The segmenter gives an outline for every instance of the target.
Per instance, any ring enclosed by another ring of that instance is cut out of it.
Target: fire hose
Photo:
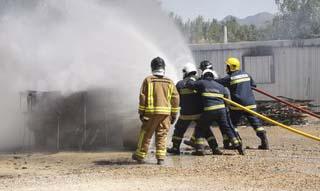
[[[225,98],[223,98],[225,102],[241,109],[251,114],[256,116],[261,119],[266,121],[272,124],[283,128],[295,133],[311,139],[318,141],[320,141],[320,137],[315,136],[304,132],[290,127],[276,121],[258,113],[245,107],[229,99]]]
[[[306,113],[310,115],[319,119],[320,119],[320,116],[310,111],[297,106],[291,103],[281,99],[277,97],[271,95],[261,90],[256,88],[251,88],[254,90],[264,95],[280,102],[291,107],[304,113]]]

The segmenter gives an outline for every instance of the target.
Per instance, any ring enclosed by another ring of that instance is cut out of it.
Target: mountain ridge
[[[248,16],[244,18],[240,18],[230,15],[227,16],[222,19],[222,21],[227,21],[232,18],[235,18],[237,22],[241,25],[254,25],[258,27],[262,27],[271,22],[273,21],[274,15],[268,12],[262,12],[254,15]]]

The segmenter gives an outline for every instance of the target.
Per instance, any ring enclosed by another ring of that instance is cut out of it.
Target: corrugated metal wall
[[[249,56],[273,56],[273,75],[274,81],[271,83],[262,83],[257,85],[262,89],[272,94],[278,96],[283,96],[295,99],[309,100],[315,100],[315,104],[320,105],[320,39],[312,39],[314,40],[299,41],[299,44],[295,41],[274,41],[264,42],[242,43],[230,43],[226,45],[191,45],[195,60],[198,64],[203,60],[209,60],[214,63],[217,71],[221,76],[225,76],[225,66],[224,61],[230,56],[237,57],[241,60],[251,60],[249,59],[243,59]],[[257,64],[255,67],[250,63],[251,70],[256,71],[256,76],[266,71],[266,67]],[[267,99],[266,97],[256,94],[257,99]]]

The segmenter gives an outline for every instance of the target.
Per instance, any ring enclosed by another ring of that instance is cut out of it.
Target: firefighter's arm
[[[257,87],[256,83],[255,82],[250,75],[250,81],[251,87]]]
[[[224,96],[224,98],[231,99],[230,90],[226,87],[225,87],[223,92]],[[230,104],[228,102],[224,102],[228,109],[230,106]]]
[[[176,86],[173,85],[171,100],[171,116],[172,118],[171,123],[173,124],[175,121],[178,114],[180,110],[180,106],[179,108],[180,102],[180,97],[178,92]]]
[[[215,81],[221,84],[226,87],[228,87],[229,86],[231,81],[231,77],[228,75],[222,78],[218,79],[215,80]]]
[[[145,112],[147,100],[146,98],[147,96],[147,92],[148,94],[147,89],[148,87],[147,86],[148,84],[146,78],[143,82],[143,83],[140,89],[139,100],[139,109],[138,109],[140,116],[143,116]]]
[[[224,89],[223,93],[225,98],[230,99],[231,99],[230,92],[228,88],[224,88]]]
[[[198,90],[199,86],[199,83],[198,85],[196,77],[191,77],[187,80],[186,85],[186,87],[190,89],[197,90]]]

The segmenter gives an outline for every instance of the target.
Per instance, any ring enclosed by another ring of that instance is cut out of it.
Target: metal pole
[[[251,88],[254,90],[266,96],[276,100],[284,104],[296,109],[297,110],[302,111],[300,112],[306,113],[310,115],[319,119],[320,119],[320,116],[310,111],[299,107],[289,102],[276,97],[269,94],[261,90],[256,88]]]
[[[109,141],[108,134],[108,114],[106,109],[104,109],[105,115],[105,139],[106,143],[105,141],[106,147],[108,144],[108,139]]]
[[[57,119],[58,120],[57,123],[57,149],[59,152],[60,148],[60,116],[58,116]]]
[[[223,98],[225,102],[226,102],[232,105],[242,109],[243,110],[249,113],[258,117],[263,120],[267,121],[272,124],[279,126],[290,131],[308,138],[318,141],[320,141],[320,137],[317,137],[299,130],[295,129],[278,122],[267,117],[258,113],[243,106],[233,101],[226,98]]]
[[[82,147],[86,144],[86,140],[87,134],[86,130],[87,122],[87,106],[86,93],[83,94],[84,98],[83,96],[84,100],[84,113],[83,111],[84,117],[84,122],[83,120],[84,126],[84,134]]]
[[[23,121],[24,121],[23,125],[23,129],[27,128],[26,127],[26,124],[25,115],[22,108],[22,92],[19,93],[20,99],[19,97],[20,101],[20,105],[19,108],[20,106],[20,111],[23,115]],[[22,148],[24,145],[24,136],[23,134],[22,141]]]
[[[20,107],[19,107],[21,112],[23,112],[22,105],[22,92],[19,93],[20,97]]]
[[[228,30],[226,25],[223,26],[224,30],[224,42],[225,44],[228,43]]]

